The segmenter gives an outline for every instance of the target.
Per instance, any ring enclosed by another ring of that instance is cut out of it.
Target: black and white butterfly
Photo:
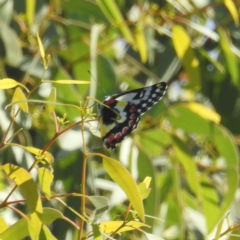
[[[140,120],[140,116],[146,112],[150,108],[160,100],[165,93],[167,86],[166,82],[161,82],[150,86],[110,96],[105,97],[103,104],[99,107],[100,113],[100,124],[102,140],[105,147],[114,149],[118,143],[119,143],[134,130],[137,126]]]

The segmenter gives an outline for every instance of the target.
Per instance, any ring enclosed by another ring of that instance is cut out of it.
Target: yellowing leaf
[[[190,77],[190,85],[192,85],[192,87],[196,89],[200,88],[200,79],[199,62],[197,58],[196,58],[193,50],[191,47],[191,39],[190,37],[183,27],[178,25],[174,25],[172,28],[173,36],[173,41],[174,47],[178,56],[187,72],[189,77]]]
[[[50,187],[53,180],[53,174],[48,170],[50,169],[46,168],[43,167],[38,169],[38,177],[41,187],[42,192],[44,193],[48,200],[49,198],[50,200],[51,194],[51,189]]]
[[[44,155],[41,155],[42,151],[42,149],[37,149],[39,148],[25,146],[17,144],[10,143],[12,144],[8,144],[12,146],[17,146],[22,148],[31,153],[32,153],[37,156],[42,157],[40,158],[45,160],[50,164],[52,164],[54,160],[54,159],[51,153],[50,153],[46,151],[42,154]]]
[[[18,103],[16,103],[22,111],[28,113],[28,105],[26,101],[27,100],[24,94],[20,88],[19,87],[15,89],[14,94],[12,100],[13,104],[14,102],[18,102]],[[19,102],[17,101],[25,101],[23,102]]]
[[[191,40],[189,36],[186,31],[185,31],[183,27],[176,25],[174,25],[172,30],[174,34],[173,39],[174,46],[177,54],[180,59],[183,58],[187,51],[190,47],[191,43]]]
[[[216,123],[219,123],[221,119],[220,115],[214,111],[208,108],[201,104],[197,103],[190,103],[185,105],[192,111],[196,113],[202,117],[202,118],[212,121]]]
[[[2,166],[0,166],[0,167],[8,176],[11,179],[19,186],[23,194],[26,199],[30,212],[30,219],[31,220],[27,221],[28,227],[29,232],[32,238],[33,239],[37,239],[39,235],[41,229],[42,223],[41,219],[42,213],[42,205],[40,199],[38,195],[37,187],[30,174],[24,169],[19,167],[12,164],[6,164]]]
[[[44,48],[41,40],[39,37],[38,33],[37,35],[37,37],[40,53],[43,61],[44,67],[44,69],[47,69],[48,66],[47,65],[45,54]]]
[[[20,86],[23,87],[28,93],[29,91],[25,86],[18,82],[13,79],[9,78],[5,78],[5,79],[0,80],[0,89],[9,89],[13,88],[17,86]]]
[[[224,3],[227,9],[229,10],[230,14],[231,14],[236,26],[239,26],[239,18],[238,11],[236,6],[232,0],[224,0]]]
[[[120,230],[116,231],[119,233],[127,231],[130,231],[140,227],[149,227],[149,226],[141,222],[135,221],[131,221],[127,223],[125,223],[125,225],[123,221],[111,221],[107,222],[103,222],[99,224],[99,228],[101,232],[108,233],[108,234],[114,232],[118,229]],[[121,227],[122,226],[124,227]]]
[[[115,182],[121,187],[126,194],[130,202],[137,213],[139,217],[143,222],[145,221],[143,204],[142,201],[141,195],[138,188],[136,183],[129,172],[125,169],[123,165],[114,159],[105,156],[103,159],[103,164],[104,168],[113,180]]]

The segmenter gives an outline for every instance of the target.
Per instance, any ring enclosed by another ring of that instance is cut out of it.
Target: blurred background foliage
[[[34,156],[26,150],[10,144],[11,143],[43,149],[48,145],[56,131],[56,122],[53,115],[42,101],[48,99],[53,87],[56,91],[56,96],[55,115],[61,118],[65,115],[70,125],[82,119],[79,110],[66,104],[82,106],[87,96],[103,101],[104,96],[153,84],[160,81],[167,81],[168,90],[162,101],[156,105],[143,116],[138,128],[113,151],[108,151],[103,148],[101,138],[96,136],[98,121],[86,121],[84,134],[80,126],[74,127],[58,137],[48,150],[53,156],[55,161],[52,165],[54,177],[51,187],[52,193],[65,193],[80,192],[82,178],[84,153],[103,153],[122,162],[137,182],[142,182],[147,175],[151,177],[151,193],[144,203],[146,222],[152,228],[142,228],[150,234],[144,236],[151,240],[154,235],[161,239],[218,239],[220,232],[227,239],[239,239],[239,207],[238,171],[240,132],[240,80],[239,76],[240,38],[239,24],[240,4],[239,0],[195,0],[191,1],[165,0],[146,1],[142,0],[78,0],[22,1],[0,0],[0,79],[11,78],[27,87],[31,92],[28,103],[29,113],[20,112],[11,126],[11,107],[5,109],[13,97],[14,88],[0,90],[0,133],[2,140],[0,152],[1,165],[9,163],[28,169],[34,161]],[[86,195],[104,196],[109,199],[109,209],[100,221],[123,219],[129,202],[116,183],[112,182],[102,166],[101,157],[93,156],[88,158],[86,188]],[[57,219],[49,227],[49,236],[41,239],[77,239],[77,231],[72,225],[61,219]],[[73,212],[69,211],[69,207],[80,213],[80,198],[66,197],[64,200],[68,207],[60,205],[56,200],[42,201],[43,206],[57,209],[67,218],[78,224],[79,219]],[[16,211],[5,208],[1,212],[1,221],[10,226],[20,218]],[[13,187],[1,171],[1,201]],[[112,236],[117,239],[139,239],[143,237],[138,230]],[[43,83],[43,80],[87,80],[92,84],[58,84],[53,82]],[[45,70],[39,49],[38,34],[44,47],[48,66]],[[91,100],[88,105],[98,117],[96,102]],[[11,197],[12,201],[22,199],[21,192],[16,191]],[[21,203],[14,205],[17,210],[27,211]],[[30,174],[36,179],[37,172],[33,169]],[[91,230],[91,225],[86,224],[85,233]],[[220,226],[216,235],[216,226]],[[10,145],[6,146],[7,139]]]

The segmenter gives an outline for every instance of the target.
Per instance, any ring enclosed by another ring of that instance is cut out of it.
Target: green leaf
[[[115,1],[115,0],[110,1],[108,0],[98,0],[96,1],[101,9],[106,15],[106,16],[111,23],[112,24],[119,28],[123,35],[123,36],[128,43],[132,45],[134,43],[134,39],[132,35],[131,31],[121,13]]]
[[[93,232],[94,240],[103,240],[103,238],[100,232],[98,224],[92,224],[92,228]]]
[[[219,27],[218,30],[219,35],[220,39],[220,44],[225,56],[228,68],[228,70],[231,76],[232,80],[234,84],[238,89],[240,92],[239,71],[239,62],[238,58],[234,53],[231,48],[232,44],[225,30]]]
[[[30,174],[24,169],[14,165],[10,164],[5,164],[7,165],[0,166],[0,169],[4,170],[8,177],[12,179],[19,187],[23,193],[23,194],[26,199],[30,212],[30,219],[28,222],[28,229],[30,234],[33,239],[37,239],[38,236],[40,232],[42,224],[41,215],[42,217],[42,206],[41,201],[38,195],[37,187]]]
[[[206,119],[202,117],[197,113],[189,108],[188,105],[184,104],[176,104],[169,108],[168,114],[167,116],[169,121],[175,128],[179,128],[185,130],[186,132],[199,134],[201,136],[208,136],[214,134],[214,131],[213,126],[215,125],[213,122]]]
[[[143,204],[142,201],[141,195],[139,191],[138,187],[136,183],[129,172],[125,169],[123,165],[114,159],[105,156],[103,159],[103,164],[104,168],[113,180],[115,182],[121,187],[126,194],[135,211],[136,211],[139,217],[143,222],[145,221]]]
[[[173,136],[172,138],[173,142],[173,147],[175,155],[176,160],[181,163],[184,168],[186,174],[186,178],[190,188],[191,188],[192,192],[194,192],[196,196],[196,198],[200,201],[202,200],[202,196],[199,179],[197,169],[194,160],[191,156],[185,144],[177,138]]]

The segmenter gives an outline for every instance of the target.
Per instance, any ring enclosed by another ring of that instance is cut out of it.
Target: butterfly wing
[[[138,89],[119,94],[113,95],[106,98],[103,103],[104,105],[100,107],[100,119],[101,131],[103,142],[106,148],[115,148],[116,144],[118,144],[136,128],[140,120],[140,116],[160,100],[166,91],[167,85],[165,82],[161,82],[148,87]]]

